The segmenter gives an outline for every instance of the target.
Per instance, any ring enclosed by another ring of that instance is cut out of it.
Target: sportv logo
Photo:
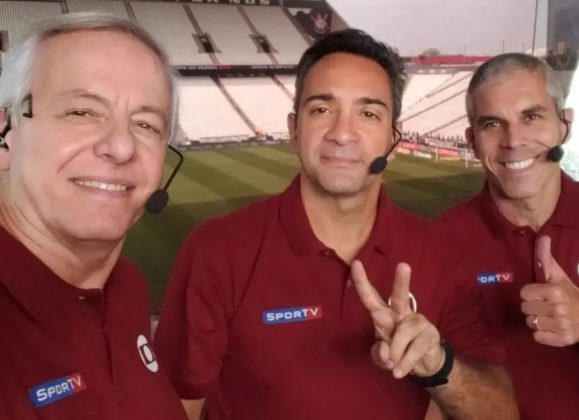
[[[56,379],[39,385],[29,390],[29,396],[35,408],[47,405],[80,392],[86,389],[86,384],[80,373],[77,373],[72,375]]]
[[[514,276],[512,272],[503,272],[501,273],[482,273],[477,275],[477,282],[481,285],[487,286],[488,285],[492,285],[509,283],[513,283],[514,279]]]
[[[263,324],[275,324],[299,322],[320,319],[322,318],[322,306],[310,306],[308,307],[304,307],[288,308],[268,310],[263,312]]]

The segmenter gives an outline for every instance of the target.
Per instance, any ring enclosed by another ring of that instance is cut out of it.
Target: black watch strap
[[[448,383],[448,376],[449,376],[454,364],[454,353],[451,347],[445,340],[441,340],[441,346],[445,353],[445,359],[443,365],[440,370],[431,376],[425,377],[421,377],[413,375],[410,375],[410,378],[415,382],[424,387],[434,387]]]

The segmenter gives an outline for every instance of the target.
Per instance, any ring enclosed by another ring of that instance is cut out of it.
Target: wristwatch
[[[426,377],[422,377],[414,375],[409,375],[412,380],[420,385],[424,387],[434,387],[446,384],[448,383],[448,377],[453,368],[454,360],[454,353],[451,347],[445,340],[441,340],[440,344],[445,354],[445,360],[440,370],[431,376]]]

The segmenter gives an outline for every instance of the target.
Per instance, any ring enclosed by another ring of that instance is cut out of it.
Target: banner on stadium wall
[[[548,8],[547,49],[548,50],[547,59],[548,63],[557,70],[571,70],[576,69],[578,65],[579,45],[579,2],[576,0],[549,0]]]
[[[402,141],[399,143],[399,147],[404,149],[412,151],[413,150],[417,150],[423,145],[420,145],[416,143],[406,141]]]
[[[451,149],[440,147],[438,147],[438,156],[442,158],[450,158],[457,159],[457,161],[460,157],[460,152],[456,149]]]
[[[432,154],[418,150],[414,150],[412,153],[414,156],[426,159],[432,159]]]
[[[411,154],[411,151],[403,147],[398,147],[396,151],[396,154],[409,155]]]

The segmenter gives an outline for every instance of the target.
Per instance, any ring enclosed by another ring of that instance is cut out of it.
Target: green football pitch
[[[298,172],[298,161],[290,145],[242,147],[185,152],[185,159],[181,169],[170,188],[170,201],[168,207],[159,215],[146,215],[130,233],[125,248],[125,254],[135,262],[145,273],[150,281],[153,307],[157,307],[161,300],[172,263],[181,243],[189,231],[204,220],[226,213],[266,196],[281,192]],[[394,202],[403,208],[428,217],[435,216],[452,204],[473,194],[481,188],[483,175],[480,169],[465,168],[463,162],[437,162],[399,154],[391,163],[384,175],[385,184]],[[174,158],[169,154],[168,159]]]

